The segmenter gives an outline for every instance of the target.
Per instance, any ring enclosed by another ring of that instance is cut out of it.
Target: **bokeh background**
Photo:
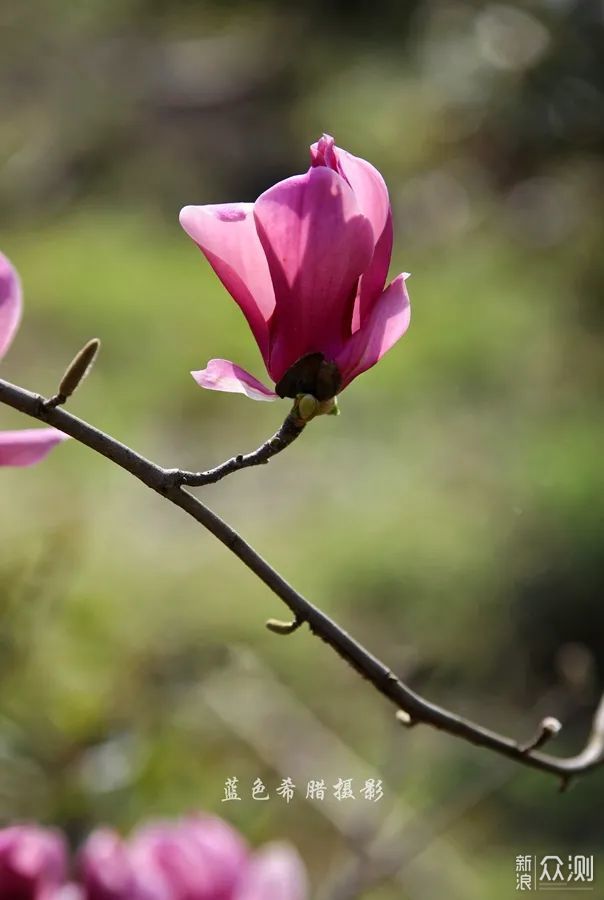
[[[204,468],[257,445],[276,429],[287,408],[199,390],[187,373],[222,355],[263,376],[262,364],[240,313],[176,221],[183,204],[253,199],[275,181],[306,168],[309,144],[326,130],[344,147],[378,165],[390,188],[397,232],[392,272],[411,271],[412,327],[396,349],[341,396],[341,417],[317,420],[288,452],[260,470],[249,470],[203,491],[203,497],[300,589],[427,696],[521,739],[530,736],[541,714],[558,715],[566,724],[553,749],[570,754],[582,746],[604,672],[602,408],[604,75],[601,2],[569,0],[472,4],[447,0],[287,3],[133,0],[7,0],[0,9],[0,245],[22,273],[27,306],[21,333],[2,365],[3,377],[50,394],[72,354],[92,335],[102,338],[102,357],[69,408],[165,465]],[[284,615],[280,603],[208,534],[104,460],[71,441],[35,470],[2,471],[0,566],[0,814],[2,821],[32,818],[64,827],[75,845],[100,822],[127,831],[143,818],[206,809],[227,817],[255,843],[282,837],[297,845],[312,875],[312,897],[428,900],[514,897],[516,854],[602,853],[604,776],[597,772],[560,796],[555,781],[425,728],[402,730],[383,701],[306,630],[282,639],[263,629],[266,617]],[[305,802],[306,780],[355,777],[357,801]],[[385,799],[373,805],[357,797],[363,779],[373,777],[383,779]],[[225,778],[238,777],[242,801],[222,804]],[[299,790],[288,806],[273,791],[289,775]],[[253,802],[249,790],[258,776],[272,792],[268,803]],[[3,409],[2,427],[27,425],[15,412]]]

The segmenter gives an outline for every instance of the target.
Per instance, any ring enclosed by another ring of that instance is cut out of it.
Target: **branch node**
[[[43,409],[47,410],[51,410],[55,408],[64,404],[68,398],[65,394],[60,392],[47,399],[42,400],[42,405]]]
[[[295,632],[301,627],[305,620],[296,616],[293,620],[289,622],[272,618],[267,620],[265,625],[267,629],[276,634],[283,635],[289,635]]]
[[[411,728],[418,724],[418,720],[412,718],[410,714],[406,711],[402,709],[398,709],[395,715],[396,720],[403,726],[407,728]]]
[[[527,743],[518,746],[522,753],[526,754],[541,747],[558,734],[562,728],[561,722],[556,717],[548,716],[541,721],[535,734]]]
[[[559,793],[564,793],[568,790],[572,783],[573,779],[571,775],[567,774],[562,774],[560,777]]]
[[[161,482],[158,488],[159,493],[166,494],[171,490],[175,488],[179,488],[182,486],[181,471],[175,468],[163,469]]]

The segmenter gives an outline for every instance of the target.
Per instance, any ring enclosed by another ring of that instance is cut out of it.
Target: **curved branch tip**
[[[522,745],[518,745],[521,752],[526,754],[543,746],[554,737],[559,734],[562,728],[562,723],[556,718],[552,716],[548,716],[542,719],[534,736],[529,741]]]
[[[281,635],[290,635],[300,628],[304,622],[304,619],[296,617],[293,620],[289,622],[272,618],[268,619],[265,623],[265,627],[273,633]]]

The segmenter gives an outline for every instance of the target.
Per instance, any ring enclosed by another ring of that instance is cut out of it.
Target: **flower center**
[[[335,363],[327,360],[321,352],[308,353],[299,359],[290,367],[277,384],[275,388],[277,394],[282,398],[287,397],[294,399],[301,394],[309,394],[315,397],[318,401],[323,402],[336,396],[341,384],[341,375]]]

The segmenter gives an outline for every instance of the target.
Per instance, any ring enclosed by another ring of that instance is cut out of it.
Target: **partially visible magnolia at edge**
[[[59,832],[36,825],[21,825],[0,829],[0,900],[308,900],[308,883],[304,865],[294,848],[283,842],[270,843],[255,851],[250,849],[242,836],[224,820],[209,815],[193,815],[176,821],[159,821],[146,824],[136,830],[129,840],[125,840],[112,830],[105,828],[96,829],[83,845],[73,865],[69,864],[66,842]]]
[[[66,439],[67,435],[53,428],[39,428],[10,431],[0,431],[0,466],[29,466],[42,460],[55,445]],[[20,281],[17,273],[7,258],[0,252],[0,359],[3,357],[11,343],[20,322],[22,313],[22,297]]]
[[[180,214],[181,225],[205,255],[219,278],[241,309],[254,336],[272,381],[277,385],[296,362],[309,354],[319,354],[338,371],[337,393],[346,387],[353,379],[376,364],[407,330],[410,319],[410,306],[403,272],[386,286],[393,241],[392,216],[387,189],[381,174],[368,162],[336,147],[332,137],[325,135],[311,147],[311,166],[305,174],[290,177],[268,189],[255,202],[185,207]],[[274,400],[278,394],[231,361],[213,358],[204,370],[191,373],[203,388],[242,393],[255,400]]]
[[[59,892],[67,877],[67,849],[65,840],[57,831],[43,828],[37,825],[14,825],[0,830],[0,900],[59,900]]]

